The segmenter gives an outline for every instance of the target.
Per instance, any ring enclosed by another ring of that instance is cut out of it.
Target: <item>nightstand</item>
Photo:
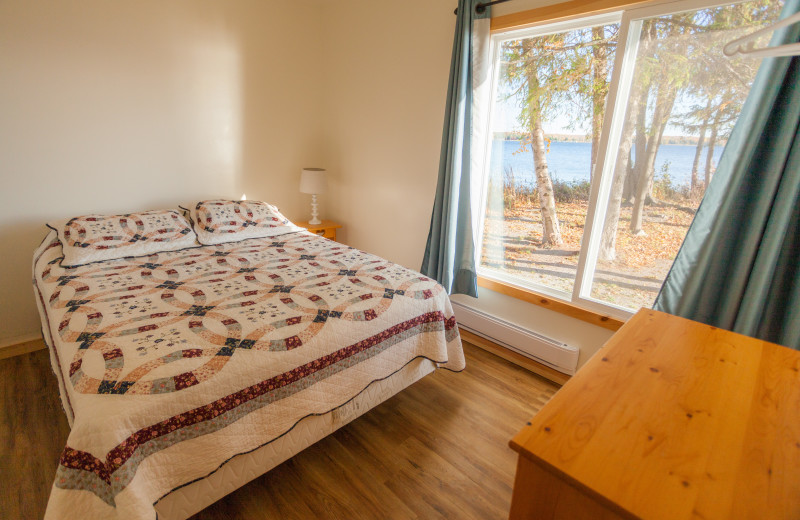
[[[313,225],[306,222],[299,222],[295,224],[306,229],[311,232],[319,236],[336,241],[336,230],[342,227],[342,225],[329,220],[323,220],[320,224]]]

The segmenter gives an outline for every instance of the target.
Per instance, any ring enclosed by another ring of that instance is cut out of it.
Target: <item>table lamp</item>
[[[322,168],[303,168],[301,173],[300,190],[303,193],[312,195],[311,207],[312,211],[311,219],[308,224],[315,225],[322,224],[318,216],[318,210],[317,195],[327,192],[327,185],[326,170]]]

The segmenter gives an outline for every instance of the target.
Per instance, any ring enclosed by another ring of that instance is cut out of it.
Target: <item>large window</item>
[[[624,316],[643,306],[651,306],[680,246],[755,77],[760,59],[746,56],[726,57],[721,48],[730,40],[776,20],[783,2],[761,0],[724,5],[685,1],[494,34],[494,83],[491,109],[480,270],[480,275],[571,301],[589,309]]]

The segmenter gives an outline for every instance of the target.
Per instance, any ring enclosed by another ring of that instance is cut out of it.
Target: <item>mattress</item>
[[[54,234],[49,235],[34,255],[34,286],[43,325],[63,403],[72,428],[59,463],[45,518],[157,518],[183,518],[279,463],[418,378],[431,366],[463,370],[464,359],[450,302],[441,286],[420,274],[364,252],[302,232],[251,240],[61,268],[61,247]]]

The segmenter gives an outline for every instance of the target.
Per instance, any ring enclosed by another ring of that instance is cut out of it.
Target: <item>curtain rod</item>
[[[486,7],[510,1],[511,0],[493,0],[495,1],[477,3],[475,7],[476,13],[481,14],[484,12]],[[457,7],[454,11],[454,15],[458,13]]]

